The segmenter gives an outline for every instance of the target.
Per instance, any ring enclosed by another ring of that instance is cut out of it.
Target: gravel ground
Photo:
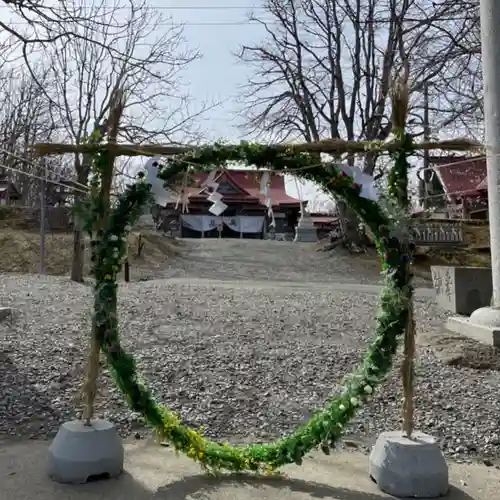
[[[346,251],[328,252],[318,252],[319,244],[302,243],[299,245],[288,242],[261,240],[225,240],[207,239],[205,240],[184,240],[186,246],[183,254],[173,261],[172,265],[166,270],[165,277],[186,277],[225,280],[249,280],[290,281],[316,283],[344,283],[377,284],[381,282],[380,270],[376,262],[361,255],[350,254]],[[429,282],[420,278],[416,278],[416,286],[429,287]]]
[[[310,257],[312,270],[308,271],[305,245],[271,245],[259,267],[259,252],[265,248],[262,242],[225,245],[221,256],[214,253],[222,247],[204,243],[205,261],[200,258],[201,248],[195,249],[197,260],[182,259],[183,268],[169,269],[169,275],[209,278],[218,271],[226,273],[221,278],[242,280],[238,285],[223,286],[195,284],[173,284],[164,279],[124,285],[120,289],[121,328],[124,346],[134,351],[141,373],[157,397],[177,411],[185,422],[195,426],[204,425],[207,436],[235,441],[268,440],[292,429],[325,403],[325,399],[337,389],[342,377],[358,363],[371,336],[377,298],[374,294],[332,291],[302,285],[320,278],[320,258]],[[84,371],[92,289],[55,277],[0,275],[0,304],[17,309],[13,321],[0,323],[0,437],[51,437],[62,422],[74,415],[74,404]],[[419,352],[416,427],[440,438],[445,453],[463,461],[475,455],[495,461],[500,458],[500,437],[498,419],[500,413],[499,372],[449,366],[438,359],[430,347],[422,347]],[[400,386],[395,368],[393,375],[351,424],[344,445],[366,448],[381,431],[399,428]],[[147,433],[137,415],[130,414],[106,373],[100,388],[97,413],[115,421],[123,435],[135,434],[138,439]],[[426,332],[426,338],[438,335],[444,316],[429,298],[416,300],[418,329]],[[353,267],[343,268],[346,257],[332,257],[327,279],[351,284]],[[252,262],[240,263],[236,277],[221,264],[209,265],[236,250],[252,254]],[[279,278],[301,282],[301,287],[270,286],[258,288],[249,281],[266,277],[270,283]],[[286,264],[297,264],[294,271],[285,275]]]

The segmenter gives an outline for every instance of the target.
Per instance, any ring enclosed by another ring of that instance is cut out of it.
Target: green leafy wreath
[[[323,189],[343,199],[368,226],[375,238],[385,277],[385,283],[380,296],[380,309],[376,318],[375,334],[364,359],[354,373],[346,377],[343,392],[329,399],[324,408],[290,434],[271,443],[234,446],[211,441],[195,430],[183,424],[179,418],[165,406],[157,403],[148,389],[140,380],[133,357],[121,347],[116,313],[117,297],[117,278],[126,250],[127,236],[141,211],[150,198],[150,187],[143,174],[120,195],[109,216],[106,228],[93,235],[92,249],[93,271],[96,280],[94,316],[96,337],[113,373],[116,382],[127,398],[131,409],[141,414],[147,423],[155,429],[159,439],[169,442],[175,449],[197,461],[208,470],[251,471],[270,471],[289,463],[301,464],[303,458],[310,450],[319,447],[327,454],[362,403],[369,398],[390,371],[400,336],[404,333],[407,325],[411,296],[408,245],[390,232],[390,217],[376,202],[360,197],[360,186],[335,166],[319,162],[317,155],[290,150],[280,151],[273,147],[243,143],[237,146],[218,145],[199,149],[171,158],[158,175],[167,183],[187,171],[206,171],[229,162],[240,162],[285,173],[290,172],[319,184]],[[389,197],[397,199],[400,206],[407,206],[407,153],[412,150],[411,139],[402,132],[396,137],[399,147],[391,153],[394,164],[389,175]],[[94,155],[93,171],[99,173],[108,162],[108,152],[99,152]],[[93,200],[94,211],[99,215],[101,203],[97,196]]]

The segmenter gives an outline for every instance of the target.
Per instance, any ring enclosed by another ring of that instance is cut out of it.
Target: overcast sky
[[[215,101],[223,103],[205,116],[205,127],[208,135],[207,140],[214,141],[222,138],[237,142],[243,139],[248,139],[237,125],[239,120],[234,116],[238,113],[238,105],[236,101],[240,88],[245,82],[250,69],[236,59],[234,54],[241,45],[256,43],[263,39],[265,32],[261,26],[247,22],[248,14],[253,10],[258,14],[260,2],[256,0],[182,0],[176,0],[160,4],[157,0],[152,5],[163,5],[162,10],[171,15],[175,21],[186,24],[184,34],[191,48],[199,47],[204,57],[192,64],[186,73],[186,79],[192,94],[199,101]],[[315,201],[314,205],[323,205],[328,198],[320,193],[311,183],[300,183],[298,190],[294,179],[287,179],[287,191],[293,196]]]

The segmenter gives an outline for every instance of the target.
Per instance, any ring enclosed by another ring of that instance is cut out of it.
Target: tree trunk
[[[349,242],[358,245],[358,246],[366,243],[365,237],[359,228],[360,221],[355,212],[348,207],[346,205],[343,201],[337,200],[337,205],[339,216],[341,220],[341,225],[344,239]]]
[[[73,252],[71,270],[71,280],[76,282],[83,283],[84,281],[84,264],[85,252],[84,233],[82,229],[81,219],[81,215],[75,215],[74,218],[73,241]]]
[[[77,282],[84,283],[85,248],[85,235],[83,229],[83,222],[82,217],[79,213],[75,213],[74,216],[73,241],[73,251],[70,280]],[[88,166],[83,163],[78,170],[77,178],[79,190],[81,185],[87,185],[88,175]],[[76,210],[84,200],[84,194],[78,191],[74,194]]]
[[[83,230],[83,218],[76,213],[73,220],[75,220],[73,234],[73,256],[71,270],[71,280],[81,283],[84,282],[85,246],[85,234]],[[84,154],[82,161],[76,153],[74,165],[77,175],[78,191],[74,192],[75,204],[78,211],[86,195],[81,192],[83,186],[87,186],[93,159],[92,154]],[[100,125],[96,122],[94,125],[94,131],[98,130],[100,139],[106,134],[106,125]],[[79,143],[79,139],[75,142]]]

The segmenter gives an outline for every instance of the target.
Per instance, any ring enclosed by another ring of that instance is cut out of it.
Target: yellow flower
[[[273,465],[267,464],[265,470],[265,474],[271,474],[275,471],[275,467]]]
[[[104,277],[105,280],[110,281],[112,280],[112,276],[110,274],[106,274]]]

